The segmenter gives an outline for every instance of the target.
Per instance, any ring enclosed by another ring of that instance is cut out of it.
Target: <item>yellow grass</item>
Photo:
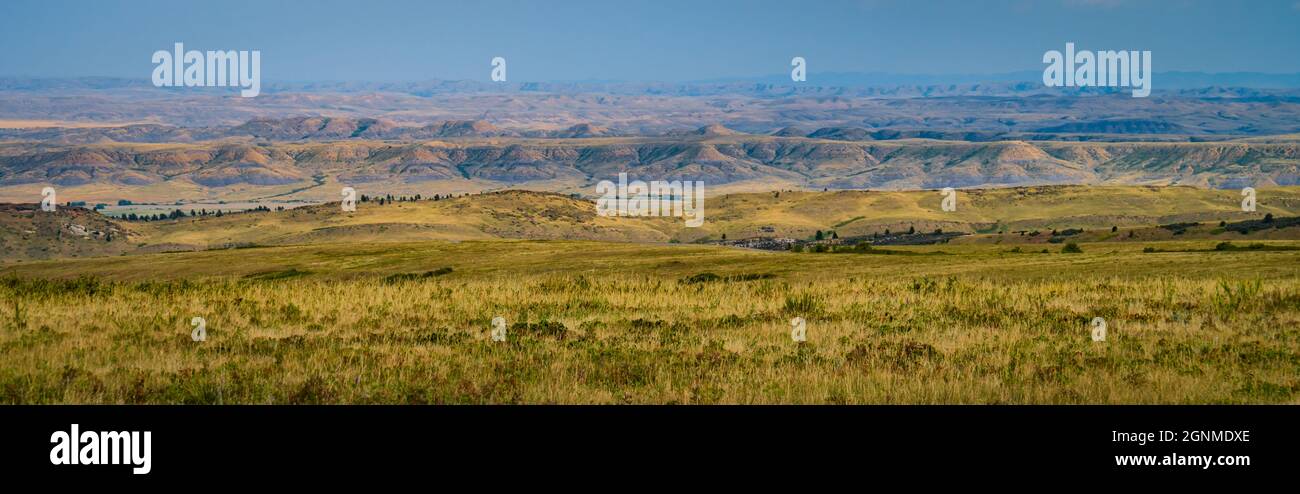
[[[701,246],[497,241],[311,245],[2,265],[0,349],[0,401],[8,403],[1168,403],[1289,403],[1300,393],[1300,251],[1214,252],[1211,242],[1163,242],[1160,248],[1198,252],[1142,253],[1138,244],[1082,244],[1083,254],[1011,254],[991,246],[894,248],[914,255],[777,253]],[[497,315],[508,319],[508,342],[490,341],[490,320]],[[1090,341],[1087,322],[1104,317],[1110,329],[1106,342]],[[789,319],[808,319],[808,343],[791,342]],[[191,342],[190,319],[207,319],[207,342]]]

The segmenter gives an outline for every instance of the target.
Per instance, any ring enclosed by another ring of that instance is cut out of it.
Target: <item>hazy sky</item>
[[[719,0],[369,1],[113,1],[1,0],[0,5],[0,76],[114,76],[150,79],[150,55],[181,40],[189,50],[262,50],[262,78],[269,81],[358,80],[489,79],[491,57],[506,56],[510,81],[590,80],[693,80],[788,73],[792,56],[806,57],[811,81],[817,71],[931,74],[978,74],[1042,69],[1042,54],[1074,40],[1081,49],[1152,50],[1154,70],[1300,72],[1300,0],[989,0],[723,1]]]

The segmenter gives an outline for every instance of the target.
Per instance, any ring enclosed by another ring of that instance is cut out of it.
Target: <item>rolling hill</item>
[[[1242,213],[1237,192],[1185,187],[1150,187],[1042,186],[959,191],[957,211],[942,212],[938,191],[797,191],[729,194],[706,197],[704,226],[688,229],[681,218],[598,217],[592,201],[559,194],[514,190],[433,200],[357,203],[357,212],[343,212],[335,202],[280,211],[259,211],[144,222],[111,220],[81,208],[60,208],[56,216],[44,216],[31,205],[0,208],[7,259],[25,259],[278,245],[341,243],[365,244],[430,240],[456,241],[500,239],[573,240],[655,243],[693,243],[761,237],[806,239],[823,230],[847,238],[909,231],[971,234],[953,242],[1038,243],[1049,241],[1048,230],[1081,230],[1089,241],[1159,240],[1203,238],[1238,240],[1300,239],[1300,228],[1269,228],[1242,234],[1209,227],[1219,223],[1258,220],[1268,215],[1280,218],[1300,215],[1300,187],[1260,189],[1256,213]],[[113,232],[114,240],[97,243],[61,232],[75,230]],[[1207,228],[1188,228],[1187,223],[1206,222]],[[1110,232],[1121,227],[1128,236]],[[1177,231],[1161,225],[1182,225]],[[74,246],[95,245],[94,249]]]

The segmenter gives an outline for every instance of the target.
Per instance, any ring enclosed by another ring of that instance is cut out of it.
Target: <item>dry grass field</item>
[[[1083,243],[1081,252],[1013,253],[1003,245],[949,245],[877,249],[869,253],[764,252],[714,246],[556,241],[485,240],[456,242],[339,243],[0,264],[0,403],[1296,403],[1300,393],[1300,251],[1214,250],[1215,241],[1159,241],[1160,252],[1143,252],[1143,243]],[[1092,342],[1088,324],[1096,316],[1108,321],[1107,340]],[[494,342],[488,334],[497,315],[507,320],[507,342]],[[807,343],[792,342],[790,319],[807,319]],[[206,319],[206,342],[191,340],[193,317]]]

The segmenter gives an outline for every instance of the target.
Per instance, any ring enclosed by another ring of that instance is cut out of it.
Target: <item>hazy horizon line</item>
[[[1042,70],[1028,69],[1015,71],[979,73],[953,73],[829,71],[825,72],[809,72],[809,81],[801,82],[789,81],[789,74],[775,73],[683,80],[659,79],[543,79],[500,82],[509,85],[544,83],[549,84],[641,84],[696,85],[761,82],[768,83],[784,83],[792,86],[831,87],[846,85],[834,80],[819,83],[816,78],[839,79],[849,77],[908,78],[923,79],[962,79],[962,81],[935,81],[934,84],[969,84],[1003,82],[1039,82]],[[444,78],[377,79],[356,78],[350,79],[300,79],[264,77],[266,82],[284,84],[389,84],[439,82],[494,83],[486,79]],[[1296,77],[1300,85],[1300,72],[1225,71],[1219,72],[1178,70],[1153,72],[1158,76],[1242,77],[1246,76],[1279,78]],[[54,76],[11,74],[0,74],[0,80],[59,81],[93,80],[138,81],[145,85],[150,83],[148,76],[132,77],[106,75],[80,75]],[[921,82],[890,82],[881,85],[916,84]]]

